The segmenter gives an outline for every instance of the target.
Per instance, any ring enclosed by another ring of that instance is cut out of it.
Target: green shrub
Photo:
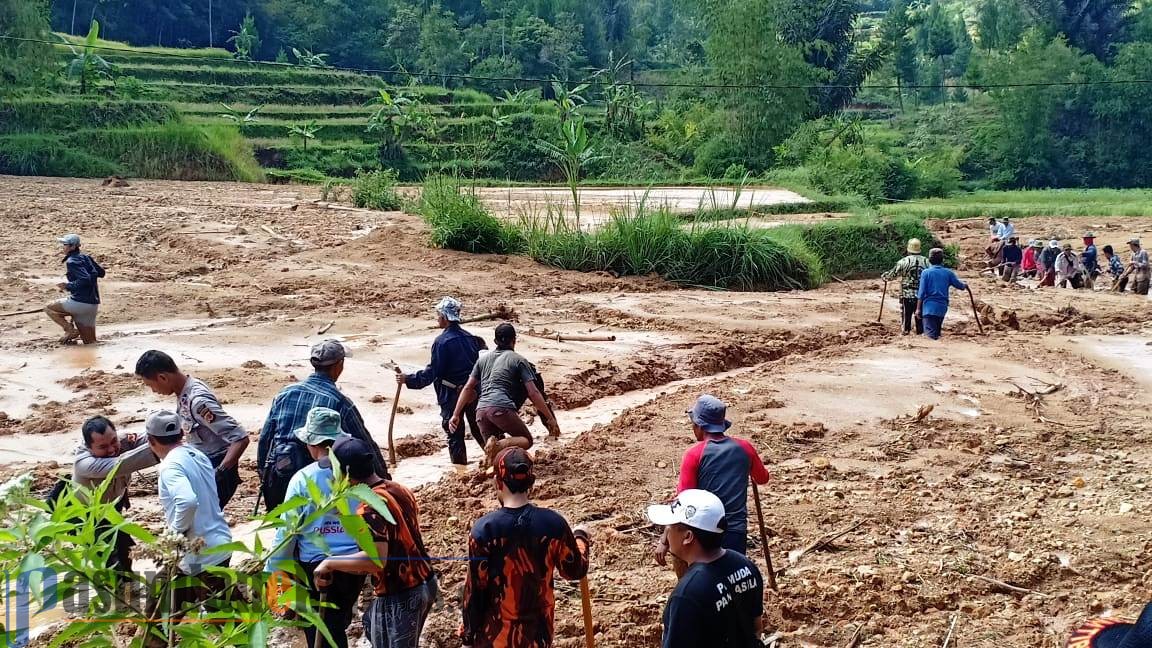
[[[905,200],[916,196],[917,178],[916,170],[905,160],[875,149],[854,147],[829,150],[822,158],[809,166],[810,177],[815,187],[824,192],[838,194],[848,193],[860,196],[870,203],[875,204],[887,199]]]
[[[377,170],[358,173],[353,185],[352,202],[358,207],[386,211],[397,211],[403,209],[403,200],[396,190],[396,186],[398,181],[396,172],[392,170]]]
[[[58,136],[35,134],[19,134],[15,135],[0,136],[0,174],[72,177],[104,177],[112,175],[128,175],[127,170],[111,161],[96,157],[68,145]]]
[[[269,169],[264,172],[268,176],[268,181],[273,184],[322,184],[331,182],[331,179],[315,169],[295,169],[289,170],[273,169]]]
[[[792,235],[798,235],[803,242],[821,261],[825,272],[840,277],[877,274],[890,268],[904,255],[907,239],[919,238],[927,249],[941,244],[919,219],[902,219],[885,222],[860,219],[851,219],[808,226],[794,226],[780,229]]]
[[[464,190],[457,181],[441,176],[429,178],[423,185],[419,211],[431,227],[431,243],[436,247],[478,253],[516,254],[523,249],[523,237],[516,228],[499,220],[486,209],[475,193]]]

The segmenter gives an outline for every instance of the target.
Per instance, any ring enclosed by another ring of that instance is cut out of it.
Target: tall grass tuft
[[[839,277],[876,274],[890,268],[904,253],[907,241],[913,237],[922,240],[925,250],[941,244],[920,220],[902,219],[880,222],[862,217],[805,226],[790,226],[778,228],[777,236],[797,238],[821,260],[824,272]]]
[[[436,247],[477,253],[516,254],[524,249],[524,241],[521,232],[514,226],[498,219],[487,210],[474,192],[462,186],[458,180],[442,176],[433,176],[426,180],[423,186],[420,204],[420,213],[432,228],[431,243]]]

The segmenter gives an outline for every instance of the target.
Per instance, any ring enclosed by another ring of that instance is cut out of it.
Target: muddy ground
[[[980,336],[966,301],[957,296],[941,343],[900,335],[892,295],[879,325],[880,282],[862,278],[804,293],[727,293],[677,289],[657,279],[560,272],[519,258],[474,256],[428,249],[425,228],[416,216],[320,206],[313,188],[145,181],[113,190],[87,180],[0,177],[5,199],[0,205],[0,311],[32,309],[54,297],[62,268],[52,239],[71,230],[85,238],[85,248],[108,268],[98,347],[59,347],[53,325],[37,315],[0,318],[0,463],[6,476],[33,470],[47,486],[57,465],[67,467],[84,417],[103,412],[129,431],[138,431],[147,412],[167,405],[130,376],[137,355],[149,348],[167,349],[188,372],[208,381],[255,439],[272,397],[284,384],[307,373],[307,346],[324,337],[341,337],[354,352],[340,385],[357,401],[376,439],[383,444],[394,391],[388,361],[413,370],[427,359],[431,305],[443,294],[457,295],[472,315],[505,305],[515,310],[521,331],[616,334],[616,341],[567,343],[523,335],[520,350],[542,368],[560,412],[562,439],[539,444],[536,501],[592,528],[596,542],[590,579],[600,646],[658,645],[661,609],[675,579],[647,556],[656,532],[642,519],[643,506],[672,496],[682,453],[692,441],[683,411],[704,390],[728,400],[735,433],[753,440],[774,475],[762,498],[781,590],[767,599],[770,628],[779,646],[906,646],[940,646],[952,627],[951,645],[1061,647],[1071,628],[1091,615],[1137,613],[1152,588],[1149,393],[1152,382],[1151,302],[1126,295],[1005,287],[967,270],[988,333]],[[396,436],[406,439],[396,479],[418,487],[426,539],[434,556],[460,556],[470,523],[496,504],[488,480],[480,472],[450,473],[432,393],[404,391]],[[1076,237],[1087,228],[1112,245],[1152,229],[1146,218],[1025,219],[1016,224],[1023,237]],[[427,646],[455,646],[462,564],[440,564],[445,600],[424,634]],[[558,585],[558,646],[579,646],[583,640],[578,588]],[[981,221],[933,224],[970,262],[984,245]],[[249,459],[245,485],[226,513],[239,526],[252,509],[256,481]],[[146,474],[137,480],[134,516],[156,523]],[[762,544],[753,536],[750,556],[763,565]],[[469,328],[488,336],[490,323]]]

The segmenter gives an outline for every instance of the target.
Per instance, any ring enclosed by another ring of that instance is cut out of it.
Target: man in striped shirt
[[[373,448],[377,461],[376,472],[389,480],[390,475],[380,450],[367,430],[361,415],[352,401],[338,389],[336,382],[343,373],[346,350],[337,340],[327,340],[312,347],[310,360],[315,372],[304,380],[284,388],[275,398],[260,434],[257,459],[265,504],[269,511],[283,503],[289,482],[296,472],[313,461],[306,448],[294,435],[294,430],[306,426],[308,413],[315,407],[332,409],[340,415],[342,431],[352,437],[363,440]]]

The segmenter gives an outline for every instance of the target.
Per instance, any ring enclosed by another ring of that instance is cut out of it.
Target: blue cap
[[[692,422],[709,434],[724,434],[731,426],[731,422],[726,419],[726,406],[724,402],[714,396],[706,394],[700,396],[691,410],[687,410]]]

